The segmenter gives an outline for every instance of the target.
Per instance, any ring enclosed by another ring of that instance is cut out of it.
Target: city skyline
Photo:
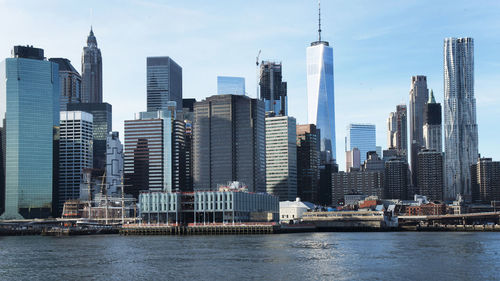
[[[91,24],[98,40],[103,58],[103,100],[115,106],[114,127],[123,136],[123,122],[134,113],[146,110],[146,56],[172,56],[184,69],[183,96],[201,99],[216,93],[216,75],[232,75],[244,77],[247,81],[249,96],[255,98],[255,55],[262,48],[261,59],[281,61],[288,86],[289,115],[297,118],[297,124],[307,124],[307,115],[303,108],[306,101],[306,70],[305,49],[317,36],[317,3],[282,2],[229,5],[218,11],[219,5],[211,6],[199,2],[167,5],[153,2],[140,3],[126,2],[120,9],[108,4],[71,5],[56,1],[48,4],[33,3],[21,9],[12,2],[0,2],[2,22],[7,23],[14,16],[21,24],[11,31],[5,23],[0,30],[7,35],[0,40],[0,52],[7,58],[13,45],[31,44],[44,49],[47,57],[62,57],[70,59],[76,69],[81,69],[80,58]],[[408,103],[409,78],[414,75],[427,75],[429,89],[433,89],[437,102],[443,103],[442,40],[446,37],[473,37],[475,41],[475,81],[479,134],[479,152],[484,156],[499,159],[500,153],[494,146],[498,133],[487,129],[493,126],[500,99],[494,95],[500,73],[494,69],[500,64],[500,56],[493,51],[499,41],[493,32],[500,24],[494,17],[493,9],[486,9],[462,2],[453,7],[446,6],[450,12],[441,19],[440,8],[446,3],[428,4],[386,2],[379,5],[367,3],[357,5],[325,1],[322,5],[322,36],[333,45],[335,60],[335,75],[337,147],[342,147],[344,134],[343,129],[349,123],[371,122],[377,125],[377,144],[386,147],[385,123],[387,114],[400,102]],[[278,27],[269,32],[258,20],[243,23],[235,19],[245,13],[267,8],[276,13],[281,20],[273,24]],[[403,12],[417,7],[424,10],[417,16],[409,16]],[[174,14],[172,26],[160,15],[165,12]],[[77,18],[71,25],[65,26],[59,24],[69,16]],[[119,15],[131,16],[130,24],[122,26]],[[344,167],[344,154],[337,153],[339,167]],[[353,9],[359,10],[358,14],[346,16],[341,13]],[[425,30],[429,23],[432,29],[417,35],[411,30]],[[44,13],[60,14],[62,18],[39,16]],[[166,40],[152,43],[156,35],[164,35]],[[194,51],[200,49],[200,42],[206,51],[193,55]],[[350,108],[353,98],[359,111]],[[93,19],[89,18],[89,6],[93,9]],[[111,10],[116,8],[116,15],[109,15]],[[220,44],[231,39],[233,44]],[[149,30],[155,26],[167,27]],[[227,28],[229,22],[236,24]],[[394,16],[390,21],[386,15]],[[123,57],[127,58],[127,63],[123,63]],[[269,43],[268,38],[275,38]],[[413,46],[418,41],[421,45]]]

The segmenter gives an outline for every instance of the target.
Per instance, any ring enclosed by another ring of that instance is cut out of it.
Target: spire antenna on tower
[[[321,13],[320,0],[318,0],[318,28],[319,40],[317,41],[321,41]]]

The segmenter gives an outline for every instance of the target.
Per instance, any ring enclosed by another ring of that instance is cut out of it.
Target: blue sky
[[[216,75],[245,76],[247,92],[255,97],[255,60],[258,50],[262,50],[261,58],[283,62],[283,79],[288,82],[289,115],[296,117],[299,124],[307,123],[305,49],[317,36],[317,1],[242,1],[10,1],[0,0],[0,58],[9,57],[13,45],[28,44],[43,48],[47,57],[67,57],[79,71],[82,49],[92,23],[103,57],[104,100],[113,105],[113,129],[122,132],[124,119],[133,119],[133,113],[146,110],[146,56],[170,56],[183,67],[183,97],[194,97],[199,100],[216,93]],[[438,102],[443,101],[443,38],[471,36],[475,41],[475,89],[479,130],[479,150],[482,155],[500,160],[500,131],[496,127],[500,119],[500,1],[340,1],[322,0],[322,37],[334,47],[337,155],[340,168],[344,169],[344,140],[347,123],[374,123],[377,127],[377,144],[386,147],[386,119],[399,103],[408,103],[411,75],[426,75]]]

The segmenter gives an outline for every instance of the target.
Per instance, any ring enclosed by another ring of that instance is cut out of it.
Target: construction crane
[[[259,99],[259,82],[260,78],[259,67],[259,59],[261,52],[261,50],[259,50],[257,55],[256,58],[256,99]]]

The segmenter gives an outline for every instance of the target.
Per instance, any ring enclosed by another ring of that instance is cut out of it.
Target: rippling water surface
[[[36,236],[0,237],[0,280],[190,280],[194,279],[213,280],[246,280],[250,279],[265,280],[500,280],[500,233],[433,233],[396,232],[392,233],[319,233],[237,236],[112,236],[46,237]]]

